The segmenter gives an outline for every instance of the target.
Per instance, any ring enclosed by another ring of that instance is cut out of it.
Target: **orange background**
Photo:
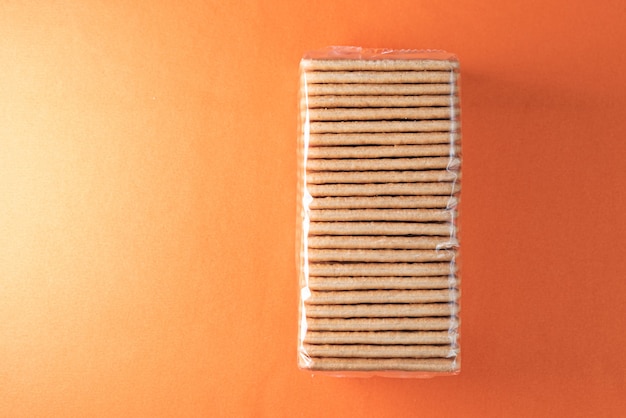
[[[90,1],[2,2],[0,16],[0,417],[146,416],[626,416],[626,193],[626,8],[623,1],[488,1],[388,0],[367,5],[356,1]],[[306,373],[296,369],[297,289],[294,255],[298,63],[303,52],[330,45],[406,48],[441,48],[457,53],[461,61],[464,150],[462,218],[463,280],[463,370],[460,376],[425,380],[383,379],[339,379]]]

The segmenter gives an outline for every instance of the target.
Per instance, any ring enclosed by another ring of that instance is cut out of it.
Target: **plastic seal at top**
[[[455,56],[444,51],[372,49],[356,47],[332,47],[305,54],[300,65],[300,98],[299,102],[297,248],[299,299],[298,365],[302,370],[339,376],[430,377],[460,373],[460,291],[458,222],[461,185],[461,138],[459,80],[459,63]]]

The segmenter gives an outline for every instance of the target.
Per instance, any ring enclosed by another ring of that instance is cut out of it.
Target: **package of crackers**
[[[428,377],[460,373],[459,316],[460,277],[459,272],[458,206],[461,187],[461,145],[458,59],[445,51],[366,49],[355,47],[332,47],[305,54],[300,63],[297,250],[300,299],[299,310],[298,364],[301,369],[339,376]]]

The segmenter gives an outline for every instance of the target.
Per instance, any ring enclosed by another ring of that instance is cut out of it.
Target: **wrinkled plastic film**
[[[299,310],[298,364],[301,369],[339,376],[426,377],[457,374],[460,370],[459,312],[460,282],[459,268],[458,205],[461,189],[461,154],[459,67],[456,56],[442,51],[365,49],[354,47],[333,47],[305,54],[301,62],[299,103],[297,255],[300,296]]]

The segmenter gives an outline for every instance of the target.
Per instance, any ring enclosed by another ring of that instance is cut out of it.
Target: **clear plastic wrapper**
[[[461,147],[458,61],[454,55],[441,51],[363,49],[355,47],[333,47],[305,54],[300,65],[300,103],[297,259],[300,293],[299,313],[298,364],[301,369],[340,376],[426,377],[456,374],[460,372],[459,310],[460,280],[459,271],[458,208],[461,186]]]

